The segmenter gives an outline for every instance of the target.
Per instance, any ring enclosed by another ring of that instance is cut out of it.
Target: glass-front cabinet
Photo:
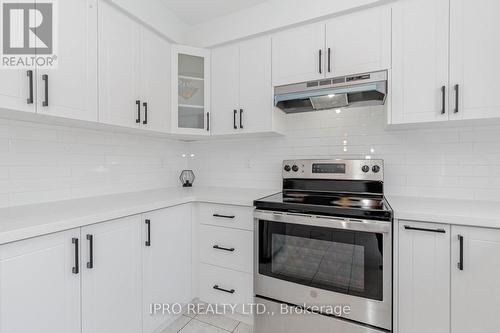
[[[210,52],[209,50],[177,45],[173,47],[172,66],[173,89],[172,100],[172,133],[185,134],[210,135]]]

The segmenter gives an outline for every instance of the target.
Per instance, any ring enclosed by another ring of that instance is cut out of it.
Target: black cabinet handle
[[[442,86],[441,90],[442,94],[442,107],[441,114],[445,114],[446,112],[446,86]]]
[[[226,251],[229,252],[234,252],[235,250],[235,248],[230,248],[220,247],[219,245],[215,245],[214,244],[213,249]]]
[[[72,244],[74,244],[74,255],[75,253],[74,262],[75,264],[73,268],[72,269],[72,273],[75,274],[79,274],[79,239],[77,238],[72,238]]]
[[[229,290],[227,289],[221,288],[217,285],[215,285],[214,284],[213,289],[228,293],[233,294],[235,293],[235,290],[233,289]]]
[[[211,113],[207,112],[207,131],[210,131],[210,114]]]
[[[319,73],[322,74],[322,51],[320,48],[319,53]]]
[[[49,75],[46,74],[42,75],[42,79],[44,82],[45,86],[44,101],[42,102],[42,106],[44,107],[48,107],[49,103],[49,81],[48,76]]]
[[[86,265],[88,269],[92,269],[94,267],[93,262],[93,235],[89,234],[87,234],[86,237],[89,243],[89,260]]]
[[[443,233],[443,234],[447,232],[446,231],[445,229],[431,229],[423,228],[413,227],[406,225],[404,227],[405,230],[421,231],[426,232]]]
[[[331,48],[328,48],[328,71],[330,74],[331,70]]]
[[[28,69],[27,74],[29,81],[29,96],[27,100],[27,104],[33,104],[34,102],[34,89],[33,74],[33,70],[29,70]]]
[[[462,235],[458,235],[459,243],[459,262],[457,265],[458,269],[461,271],[465,270],[464,269],[464,238]]]
[[[243,129],[243,109],[240,109],[240,129]]]
[[[147,220],[146,218],[145,223],[147,226],[147,240],[145,241],[145,245],[146,247],[150,247],[151,245],[151,222],[148,218]]]
[[[148,103],[146,102],[144,102],[143,105],[145,113],[145,118],[143,122],[144,125],[148,124]]]
[[[140,123],[141,121],[141,105],[140,100],[136,100],[137,110],[137,114],[136,123]]]
[[[233,215],[225,215],[217,214],[217,213],[212,215],[215,217],[222,218],[230,219],[234,219],[236,217]]]
[[[454,113],[458,113],[459,111],[459,86],[457,83],[454,88],[455,88],[455,106]]]
[[[233,115],[233,126],[236,131],[237,128],[236,121],[237,111],[235,108]]]

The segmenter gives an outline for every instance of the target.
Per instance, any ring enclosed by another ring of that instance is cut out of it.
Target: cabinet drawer
[[[237,311],[242,312],[242,306],[251,303],[253,300],[253,275],[251,274],[239,272],[202,263],[200,266],[200,300],[212,304],[238,304]]]
[[[254,230],[253,223],[253,208],[249,207],[225,205],[213,204],[199,204],[199,219],[200,223],[205,224],[234,228],[250,230]]]
[[[253,232],[245,230],[241,230],[207,225],[200,225],[200,260],[205,263],[211,264],[249,273],[253,273]]]

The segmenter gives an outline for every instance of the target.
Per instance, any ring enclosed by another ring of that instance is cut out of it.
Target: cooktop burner
[[[283,203],[292,203],[303,204],[318,205],[340,207],[365,208],[366,209],[382,209],[384,204],[383,202],[383,198],[379,197],[366,197],[338,194],[335,195],[331,194],[323,194],[305,193],[294,192],[290,193],[281,193]]]

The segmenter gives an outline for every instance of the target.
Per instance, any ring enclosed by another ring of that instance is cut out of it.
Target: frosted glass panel
[[[179,96],[178,101],[179,105],[184,105],[204,107],[204,81],[195,79],[191,79],[179,77],[178,82],[178,94]]]
[[[201,57],[184,54],[178,54],[178,127],[190,129],[204,129],[205,125],[205,96],[204,65],[205,59]]]
[[[204,108],[189,107],[183,106],[179,106],[179,110],[178,125],[179,128],[204,129]]]
[[[178,67],[179,76],[185,76],[199,78],[204,79],[204,58],[202,57],[195,56],[183,54],[179,54],[178,59],[179,69]]]

